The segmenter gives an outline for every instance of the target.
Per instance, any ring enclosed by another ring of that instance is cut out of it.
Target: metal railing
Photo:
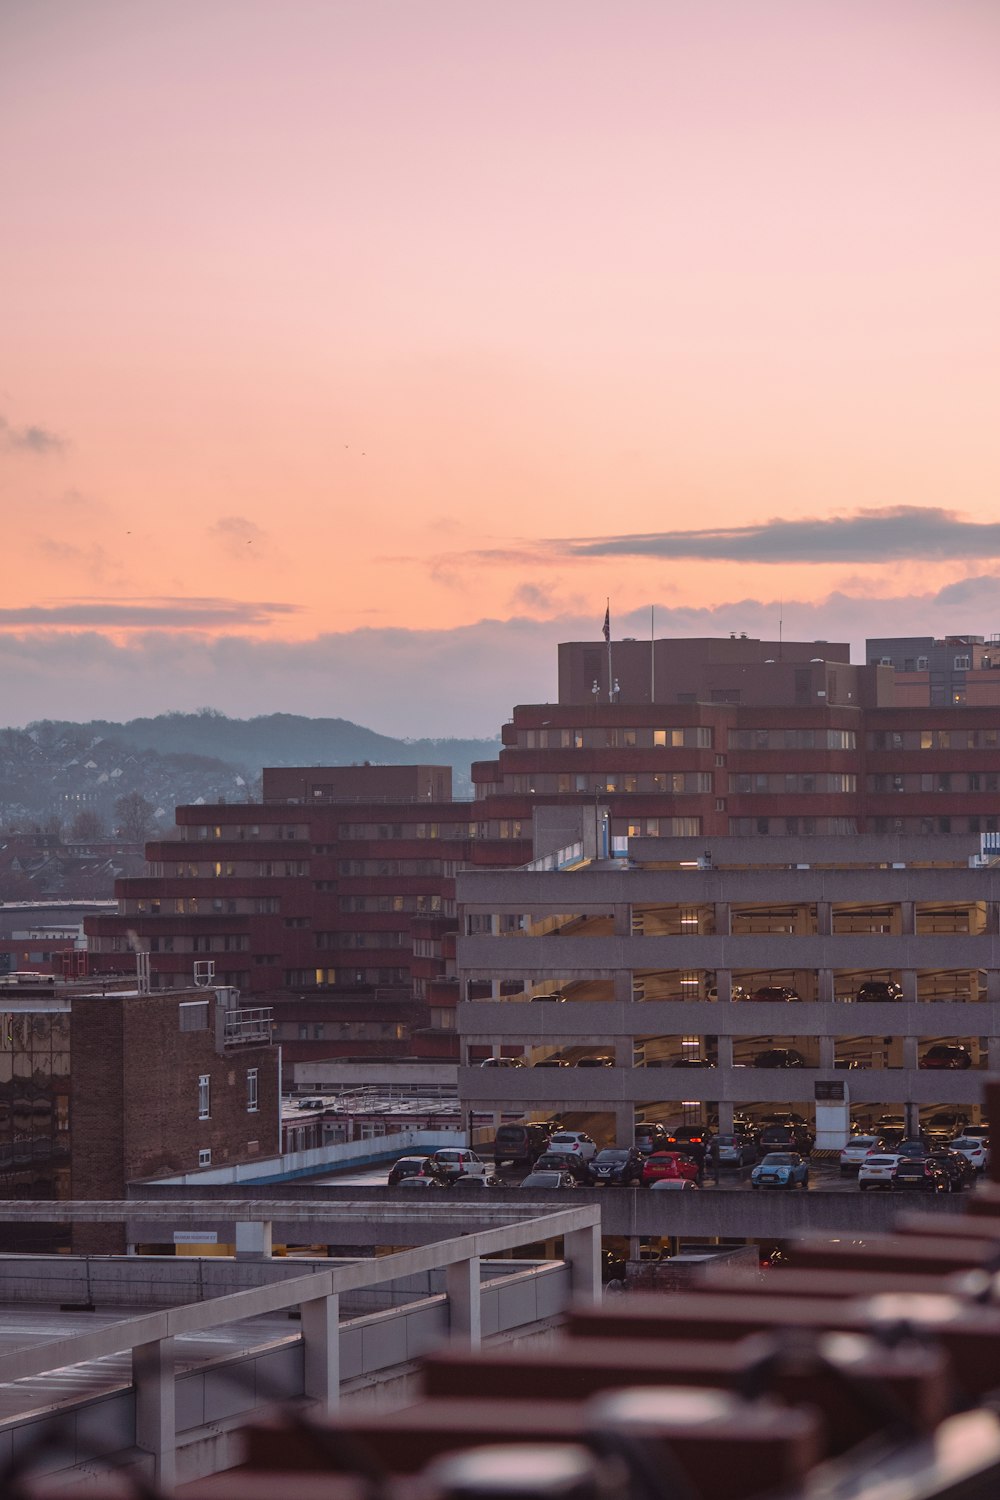
[[[270,1043],[272,1038],[273,1007],[257,1007],[229,1011],[225,1014],[223,1029],[223,1045],[235,1045],[241,1043]]]

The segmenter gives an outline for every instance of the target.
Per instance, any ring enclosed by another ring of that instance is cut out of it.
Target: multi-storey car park
[[[726,1132],[740,1113],[758,1121],[771,1112],[793,1111],[819,1128],[818,1145],[841,1145],[851,1124],[869,1127],[885,1113],[902,1115],[911,1130],[946,1112],[977,1123],[985,1071],[1000,1058],[1000,865],[981,849],[989,840],[952,837],[859,838],[634,838],[608,858],[588,858],[579,845],[519,870],[463,872],[457,883],[460,914],[458,1027],[463,1054],[458,1083],[465,1110],[507,1119],[515,1113],[586,1129],[600,1141],[630,1144],[637,1122],[713,1123]],[[481,1060],[491,1054],[521,1057],[533,1067],[483,1068]],[[758,1059],[780,1049],[801,1059],[795,1066],[761,1066]],[[943,1045],[965,1065],[941,1068],[931,1065]],[[613,1065],[579,1066],[596,1058],[613,1059]],[[577,1066],[538,1067],[553,1060]]]

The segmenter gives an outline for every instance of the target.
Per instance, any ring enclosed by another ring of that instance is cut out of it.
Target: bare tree
[[[153,814],[155,810],[153,804],[139,792],[132,792],[121,795],[115,802],[114,810],[118,831],[128,841],[139,842],[146,838],[153,826]]]
[[[78,842],[90,842],[101,839],[105,833],[104,822],[100,815],[92,809],[85,809],[79,811],[71,822],[68,836],[71,841]]]

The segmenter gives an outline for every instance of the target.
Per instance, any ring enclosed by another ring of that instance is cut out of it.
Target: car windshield
[[[853,1150],[863,1149],[864,1150],[869,1150],[877,1145],[877,1138],[869,1136],[857,1137],[850,1141],[846,1149]]]
[[[624,1149],[605,1149],[600,1152],[594,1160],[598,1163],[614,1163],[627,1159],[628,1151]]]
[[[788,1153],[769,1153],[764,1159],[762,1165],[767,1166],[789,1166],[796,1165],[799,1159],[796,1154]]]

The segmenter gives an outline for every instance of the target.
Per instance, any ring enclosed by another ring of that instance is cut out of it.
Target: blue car
[[[751,1172],[751,1184],[752,1188],[773,1187],[808,1187],[809,1169],[808,1162],[796,1152],[772,1152],[767,1154]]]

